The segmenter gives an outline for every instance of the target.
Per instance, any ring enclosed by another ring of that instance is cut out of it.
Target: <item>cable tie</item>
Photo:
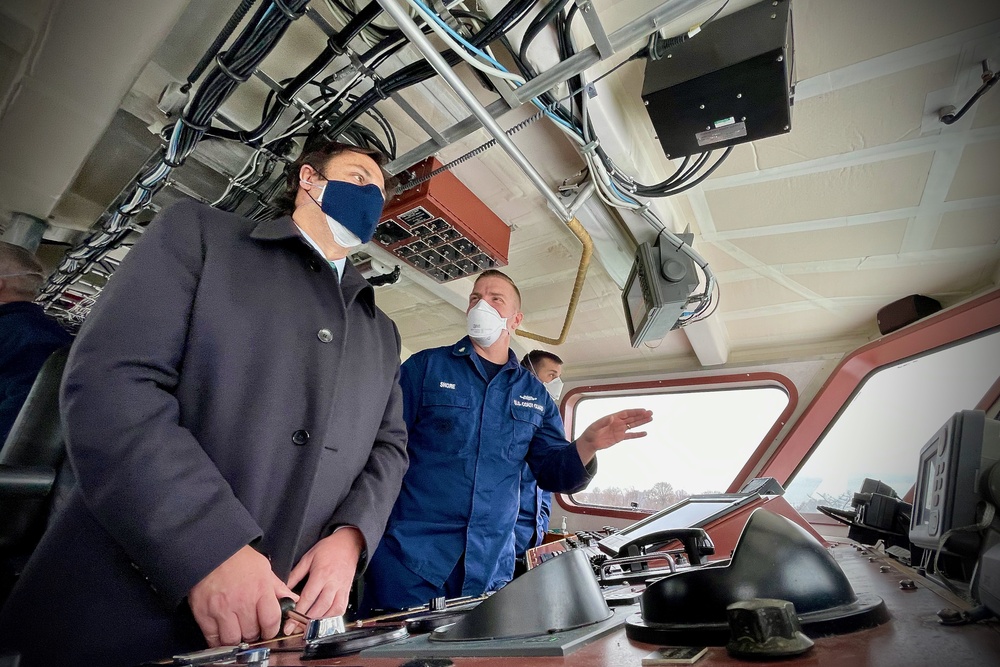
[[[181,159],[178,161],[174,161],[164,156],[161,160],[162,163],[171,168],[174,169],[178,168],[182,166],[184,161]],[[151,183],[148,187],[138,183],[138,187],[144,190],[150,190],[153,185]]]
[[[336,58],[344,54],[347,50],[347,46],[342,46],[334,41],[339,35],[339,33],[329,37],[327,41],[327,46],[335,55]]]
[[[284,0],[272,0],[273,3],[289,21],[295,21],[303,15],[305,14],[305,9],[297,13],[289,8],[285,3]]]
[[[381,85],[384,82],[380,79],[375,81],[374,79],[372,89],[378,97],[379,95],[380,100],[384,100],[388,99],[390,95],[388,93],[384,92]]]
[[[585,155],[589,155],[594,153],[601,143],[596,139],[591,142],[583,146],[578,150]]]
[[[215,59],[218,67],[230,79],[238,83],[244,83],[249,79],[251,74],[248,74],[242,77],[237,75],[224,63],[222,59],[229,52],[222,52],[217,54]]]
[[[374,80],[378,78],[374,70],[365,65],[354,51],[349,52],[349,60],[351,64],[357,72]]]
[[[187,127],[195,131],[204,133],[209,129],[209,125],[200,125],[196,124],[184,116],[182,116],[177,120],[181,123]]]

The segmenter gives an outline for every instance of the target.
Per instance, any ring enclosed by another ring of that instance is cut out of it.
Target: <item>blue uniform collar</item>
[[[465,336],[452,347],[451,353],[455,356],[464,356],[469,357],[477,371],[485,380],[486,376],[479,358],[478,354],[475,354],[475,350],[469,337]],[[497,375],[498,376],[508,369],[514,369],[516,371],[521,368],[513,351],[508,350],[508,359]]]

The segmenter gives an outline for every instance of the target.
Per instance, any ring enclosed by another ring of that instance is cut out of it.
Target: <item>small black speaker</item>
[[[877,322],[880,333],[884,335],[890,333],[938,311],[942,308],[941,304],[936,300],[930,297],[914,294],[895,301],[881,308],[877,313]]]

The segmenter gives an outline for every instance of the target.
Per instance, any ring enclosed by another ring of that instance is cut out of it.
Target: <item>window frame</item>
[[[783,486],[795,475],[870,375],[911,358],[953,345],[1000,327],[1000,288],[882,337],[847,355],[833,371],[800,417],[764,463],[758,476],[773,477]],[[979,402],[980,409],[990,409],[1000,398],[1000,379],[987,392]]]
[[[585,398],[625,396],[630,394],[667,393],[690,393],[710,391],[759,388],[778,388],[788,397],[787,403],[763,438],[727,489],[727,494],[738,490],[748,472],[757,466],[798,405],[798,392],[793,382],[782,374],[771,372],[750,372],[746,373],[690,377],[670,379],[583,385],[570,390],[563,399],[561,407],[564,424],[572,425],[576,405]],[[653,511],[579,502],[569,494],[555,494],[557,503],[564,509],[575,514],[595,515],[632,520],[637,520],[650,515]]]
[[[937,354],[987,336],[1000,336],[1000,326],[998,326],[951,341],[875,368],[862,378],[820,435],[807,455],[800,461],[783,486],[793,483],[795,478],[805,466],[811,456],[821,448],[825,439],[836,426],[868,383],[878,374],[931,355]],[[995,393],[1000,387],[1000,378],[999,376],[973,406],[964,406],[957,409],[976,409],[985,410],[995,402]],[[823,517],[834,526],[840,523],[821,513],[797,510],[812,523],[822,523],[816,518]],[[912,497],[915,487],[915,482],[909,487],[895,488],[904,500],[908,496]],[[916,443],[919,448],[924,443]]]

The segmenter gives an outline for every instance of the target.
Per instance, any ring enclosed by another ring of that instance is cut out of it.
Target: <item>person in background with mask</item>
[[[284,217],[259,223],[188,200],[167,208],[149,226],[109,282],[79,334],[68,361],[61,397],[67,447],[79,484],[47,530],[0,615],[0,648],[21,651],[21,666],[122,666],[163,659],[182,652],[276,636],[281,626],[280,597],[293,597],[300,612],[316,618],[344,614],[352,582],[379,541],[407,465],[399,374],[400,339],[394,323],[376,307],[373,289],[346,258],[353,246],[370,240],[382,210],[385,188],[381,154],[324,141],[306,149],[288,171]]]
[[[421,351],[408,358],[400,369],[410,464],[381,542],[366,572],[363,611],[410,608],[437,597],[477,596],[500,587],[512,579],[514,562],[514,526],[517,515],[521,467],[527,462],[541,487],[558,492],[573,492],[586,487],[596,470],[595,453],[626,439],[644,437],[644,432],[629,431],[653,420],[649,410],[624,410],[596,421],[574,442],[566,442],[557,407],[539,380],[519,364],[510,349],[510,337],[522,320],[520,293],[509,277],[500,271],[488,270],[476,278],[466,315],[468,335],[453,345]]]
[[[519,509],[514,531],[515,535],[515,558],[514,577],[522,574],[526,569],[526,550],[541,545],[550,522],[552,495],[549,491],[539,488],[529,465],[524,463],[521,472]],[[558,404],[563,384],[561,378],[563,363],[562,359],[553,353],[544,350],[534,349],[521,359],[521,366],[528,369],[542,383],[552,400]]]

